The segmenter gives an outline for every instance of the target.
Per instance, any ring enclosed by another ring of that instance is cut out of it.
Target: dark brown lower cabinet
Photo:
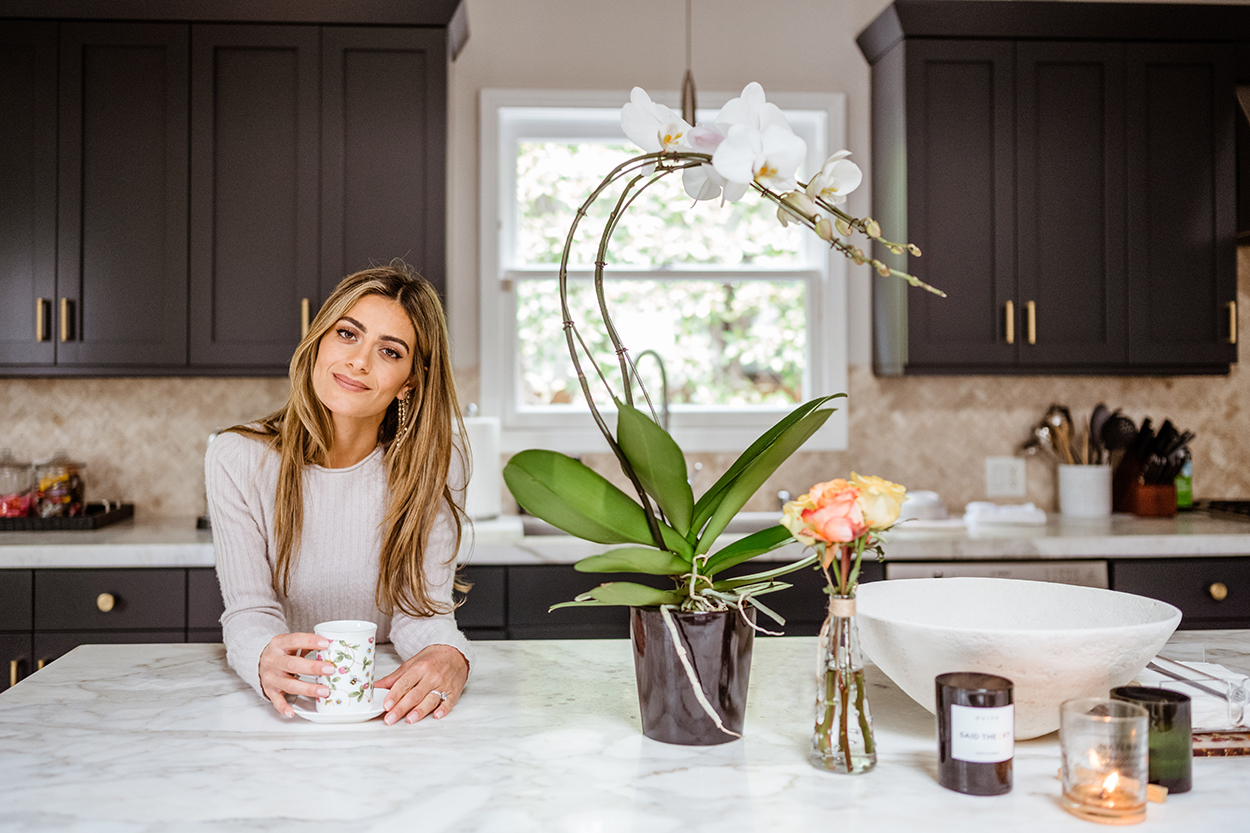
[[[0,633],[0,659],[2,674],[0,678],[0,691],[6,690],[32,673],[34,669],[32,654],[32,638],[30,632],[24,633]]]
[[[1114,561],[1111,565],[1111,581],[1113,589],[1158,599],[1172,604],[1181,609],[1183,616],[1179,629],[1194,630],[1250,627],[1250,557],[1225,557],[1217,558],[1137,559]]]

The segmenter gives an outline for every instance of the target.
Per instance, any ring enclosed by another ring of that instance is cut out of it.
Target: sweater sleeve
[[[267,451],[260,442],[232,433],[223,433],[210,444],[205,462],[206,489],[218,580],[221,587],[225,609],[221,619],[228,662],[238,675],[263,697],[258,669],[260,655],[273,637],[288,631],[283,609],[272,587],[272,573],[262,508],[256,483],[261,457]]]

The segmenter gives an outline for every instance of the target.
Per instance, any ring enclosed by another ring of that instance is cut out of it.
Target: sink
[[[733,518],[727,526],[723,534],[736,535],[744,535],[752,533],[777,525],[780,519],[780,512],[742,512]],[[522,515],[523,535],[529,536],[568,535],[564,531],[560,530],[548,523],[533,516]]]

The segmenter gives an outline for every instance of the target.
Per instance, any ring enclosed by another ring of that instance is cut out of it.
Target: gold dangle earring
[[[408,426],[407,422],[408,418],[408,400],[411,395],[410,391],[398,400],[397,414],[398,418],[395,438],[392,445],[398,447],[406,433]]]

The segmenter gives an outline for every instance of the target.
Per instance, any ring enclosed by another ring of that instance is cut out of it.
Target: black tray
[[[68,517],[38,517],[0,518],[0,531],[93,530],[134,516],[134,504],[97,504],[87,503],[84,515]]]

